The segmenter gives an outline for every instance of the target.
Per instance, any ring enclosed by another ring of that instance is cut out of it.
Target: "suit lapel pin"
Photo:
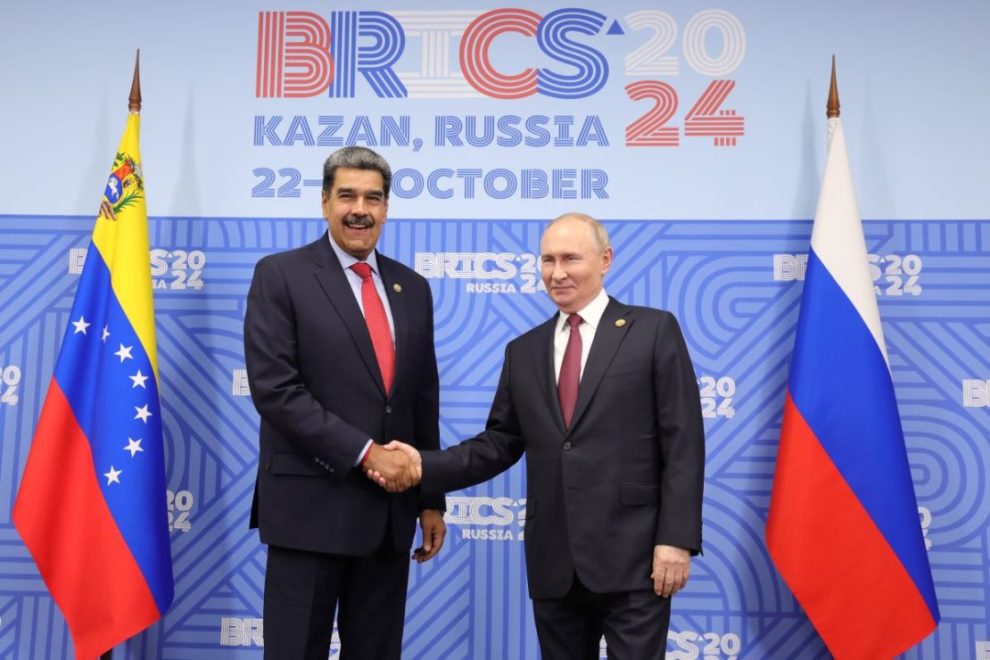
[[[619,319],[615,321],[615,326],[619,328],[623,327],[626,323],[625,319]]]
[[[392,286],[393,290],[397,293],[401,293],[402,292],[402,288],[400,284],[395,282]]]

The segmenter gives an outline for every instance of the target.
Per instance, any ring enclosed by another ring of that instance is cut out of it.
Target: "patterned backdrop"
[[[810,222],[637,222],[607,221],[617,254],[605,288],[622,301],[671,309],[681,321],[694,361],[706,419],[705,555],[695,561],[691,585],[675,599],[668,658],[828,657],[816,634],[772,567],[763,539],[786,378],[810,228]],[[115,652],[115,658],[260,658],[263,629],[260,620],[265,551],[246,524],[256,469],[257,415],[249,401],[242,347],[243,306],[254,264],[264,254],[303,244],[323,231],[323,222],[306,220],[152,218],[151,232],[176,599],[161,623]],[[943,616],[938,632],[907,657],[986,657],[988,614],[990,428],[986,374],[990,373],[990,290],[986,269],[990,222],[917,222],[867,222],[866,231],[917,493]],[[0,462],[0,655],[11,658],[68,657],[70,645],[62,620],[9,521],[9,511],[71,303],[91,225],[89,217],[2,217],[0,361],[3,379]],[[543,221],[428,221],[392,219],[383,234],[382,250],[428,276],[434,291],[442,397],[442,441],[449,445],[481,429],[496,385],[504,342],[548,317],[552,309],[532,270]],[[412,569],[404,649],[409,658],[536,658],[536,639],[525,583],[522,536],[525,502],[525,472],[518,466],[490,482],[448,495],[448,541],[436,560]]]

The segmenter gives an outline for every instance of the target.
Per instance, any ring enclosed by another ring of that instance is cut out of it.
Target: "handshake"
[[[361,467],[365,470],[366,476],[389,492],[401,492],[419,484],[422,479],[422,469],[420,452],[410,445],[394,440],[384,446],[372,443],[367,456]]]

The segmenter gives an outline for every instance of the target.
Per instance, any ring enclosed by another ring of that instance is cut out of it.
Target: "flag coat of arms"
[[[841,124],[837,116],[830,119],[830,144],[813,230],[790,373],[767,528],[767,546],[776,567],[835,658],[887,659],[912,647],[933,631],[940,617],[904,441],[859,212],[856,203]]]
[[[139,149],[140,114],[131,112],[111,171],[66,330],[16,498],[12,517],[50,592],[67,621],[78,659],[93,659],[156,622],[173,601],[173,582],[166,503],[166,491],[146,207]]]

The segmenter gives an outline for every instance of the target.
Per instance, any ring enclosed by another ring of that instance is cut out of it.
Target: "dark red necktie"
[[[572,420],[577,400],[581,368],[582,341],[578,326],[584,321],[578,314],[573,314],[565,320],[569,327],[569,335],[560,370],[558,381],[558,396],[565,425],[569,429]]]
[[[394,346],[392,336],[384,306],[375,286],[370,265],[363,262],[358,262],[349,267],[362,278],[361,294],[364,316],[380,369],[386,393],[390,391],[394,372]]]

